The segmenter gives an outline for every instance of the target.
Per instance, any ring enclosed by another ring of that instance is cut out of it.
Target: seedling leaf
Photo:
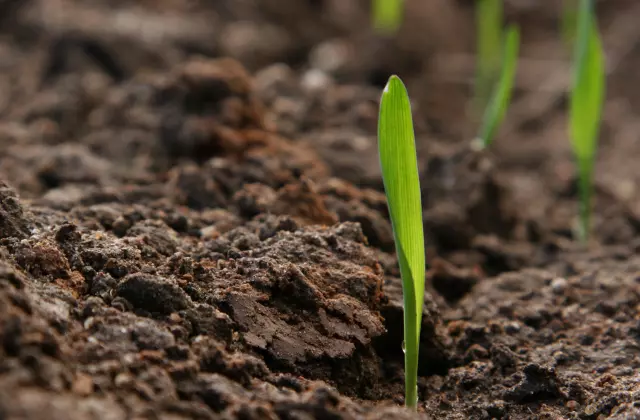
[[[503,63],[500,78],[494,90],[490,101],[485,111],[479,137],[483,146],[488,147],[493,140],[496,131],[505,116],[510,100],[513,88],[517,67],[517,63],[520,39],[519,32],[517,26],[509,26],[506,31],[505,44],[503,50]]]
[[[561,22],[561,32],[563,40],[568,48],[572,48],[576,37],[578,6],[578,0],[563,0]]]
[[[573,84],[570,101],[570,135],[578,169],[580,201],[580,235],[582,240],[587,240],[590,227],[590,214],[593,170],[597,146],[605,88],[604,60],[601,42],[597,27],[597,23],[593,11],[593,3],[589,0],[582,0],[578,14],[577,35],[574,50],[574,71]]]
[[[486,108],[493,88],[498,79],[500,62],[503,45],[503,13],[502,0],[476,0],[476,28],[477,46],[476,44],[477,63],[475,87],[475,105],[479,111]]]
[[[378,130],[379,152],[384,184],[392,225],[403,285],[405,358],[405,405],[415,409],[417,405],[417,381],[418,353],[424,294],[425,270],[425,259],[421,199],[414,134],[409,97],[402,81],[396,76],[392,76],[384,89],[381,100]]]
[[[398,30],[402,22],[404,6],[404,0],[373,0],[372,11],[373,15],[372,17],[375,29],[386,34],[393,34]]]

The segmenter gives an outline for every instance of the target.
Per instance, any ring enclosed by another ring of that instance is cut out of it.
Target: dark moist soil
[[[577,196],[566,126],[563,66],[568,56],[557,38],[556,5],[506,1],[508,19],[522,24],[524,36],[519,83],[509,118],[491,151],[479,152],[470,147],[474,124],[467,115],[472,77],[473,1],[409,1],[404,28],[391,40],[370,32],[368,1],[234,0],[213,2],[159,1],[0,0],[0,419],[570,419],[640,419],[640,217],[638,117],[639,7],[632,1],[610,0],[600,5],[601,24],[611,68],[596,180],[592,238],[587,247],[578,245],[574,233]],[[412,93],[422,184],[428,272],[421,340],[419,415],[403,410],[402,292],[378,163],[375,134],[379,91],[391,72],[402,75]]]

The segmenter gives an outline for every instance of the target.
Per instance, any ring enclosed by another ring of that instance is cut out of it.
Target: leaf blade
[[[417,402],[417,374],[419,339],[424,295],[425,269],[425,261],[421,198],[414,133],[409,99],[405,86],[397,76],[392,76],[384,89],[381,99],[378,132],[380,161],[399,263],[403,285],[405,348],[405,369],[406,405],[413,408]]]
[[[593,11],[593,3],[589,0],[582,0],[578,11],[577,34],[574,49],[574,68],[573,83],[570,101],[570,124],[569,128],[571,141],[578,169],[580,202],[580,235],[582,240],[586,241],[590,227],[591,205],[593,169],[595,161],[605,90],[604,55],[595,17]]]
[[[498,78],[502,45],[503,8],[502,0],[476,0],[475,12],[476,14],[476,41],[477,63],[475,87],[475,105],[479,111],[485,109],[490,99],[491,92]]]
[[[577,5],[579,0],[563,0],[562,9],[562,14],[560,24],[560,30],[563,40],[567,46],[569,48],[573,47],[576,36],[578,9]]]
[[[511,98],[514,83],[517,70],[517,61],[519,50],[520,38],[519,29],[515,26],[509,26],[506,31],[505,41],[503,51],[503,63],[500,78],[494,90],[490,101],[485,111],[483,118],[479,136],[484,147],[488,147],[494,139],[495,134],[505,115]]]
[[[402,23],[404,6],[404,0],[373,0],[372,11],[372,18],[375,29],[384,34],[393,34],[398,30]]]

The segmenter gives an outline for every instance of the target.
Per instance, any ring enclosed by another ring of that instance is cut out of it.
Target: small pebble
[[[115,386],[119,388],[124,387],[131,385],[134,381],[134,379],[130,374],[124,373],[120,373],[115,377],[114,382]]]
[[[351,52],[348,44],[340,40],[333,40],[331,41],[327,41],[318,45],[311,51],[309,60],[312,67],[321,70],[326,73],[332,74],[339,71],[348,63],[351,58]]]
[[[330,77],[326,73],[321,70],[317,69],[311,69],[302,75],[301,85],[304,90],[308,92],[316,92],[327,89],[331,85],[332,81]]]
[[[505,332],[508,334],[513,334],[519,332],[521,328],[520,324],[517,322],[511,322],[505,325]]]
[[[578,409],[579,405],[579,403],[578,402],[574,400],[571,400],[566,403],[566,407],[570,410],[574,411]]]
[[[554,294],[563,294],[567,287],[568,283],[566,279],[564,278],[559,277],[554,279],[553,279],[551,283],[551,288]]]

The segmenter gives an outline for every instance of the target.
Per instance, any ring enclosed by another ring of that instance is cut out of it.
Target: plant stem
[[[422,314],[422,306],[423,292],[416,296],[416,291],[412,271],[406,258],[404,250],[400,247],[397,253],[402,276],[403,288],[403,297],[404,309],[403,313],[404,321],[404,338],[403,349],[405,357],[405,406],[416,411],[418,398],[417,391],[418,364],[419,352],[419,342]]]
[[[410,342],[419,343],[419,329],[415,328],[415,316],[405,309],[405,318],[404,322],[405,326],[405,385],[405,406],[417,412],[417,404],[418,400],[417,389],[418,363],[418,344],[410,345],[406,344]]]
[[[583,159],[577,162],[578,168],[578,172],[579,214],[580,220],[578,236],[580,241],[583,243],[587,243],[590,234],[591,204],[592,189],[593,189],[592,183],[593,163],[587,159]]]

